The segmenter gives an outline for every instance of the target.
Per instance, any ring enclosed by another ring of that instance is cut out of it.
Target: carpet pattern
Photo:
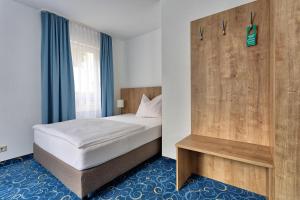
[[[183,199],[192,200],[257,200],[265,200],[265,197],[220,182],[203,177],[194,175],[190,178],[182,189],[178,193],[175,188],[176,174],[176,164],[174,160],[161,157],[151,159],[141,165],[113,181],[100,189],[91,196],[90,200],[129,200],[133,199],[162,200],[179,200]],[[80,199],[44,168],[32,159],[32,154],[21,158],[15,159],[0,163],[0,200],[17,199],[19,200],[24,199],[36,200],[40,199],[63,200],[76,200]]]

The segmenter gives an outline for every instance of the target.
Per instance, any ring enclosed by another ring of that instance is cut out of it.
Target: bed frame
[[[35,143],[33,147],[34,155],[34,159],[47,169],[71,190],[79,197],[85,200],[90,194],[119,176],[128,171],[152,157],[158,154],[161,154],[161,137],[155,140],[141,146],[125,154],[104,163],[98,166],[85,170],[80,171],[67,164],[41,148],[37,145]],[[143,93],[144,94],[151,98],[157,95],[161,94],[161,87],[148,87],[146,88],[127,88],[121,89],[121,97],[125,102],[125,106],[121,113],[131,113],[136,111]]]

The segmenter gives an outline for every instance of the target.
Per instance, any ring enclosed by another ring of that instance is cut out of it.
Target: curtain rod
[[[15,2],[31,8],[36,10],[40,12],[45,11],[47,11],[60,16],[65,18],[72,22],[82,25],[94,30],[99,33],[104,33],[110,35],[112,35],[105,32],[104,32],[90,26],[77,21],[69,18],[62,14],[48,9],[40,8],[30,5],[27,3],[23,1],[16,0],[12,0]]]
[[[45,12],[49,12],[62,17],[70,21],[71,22],[84,26],[93,30],[99,33],[104,33],[106,32],[99,31],[99,30],[95,28],[85,24],[72,19],[68,17],[66,17],[66,16],[56,12],[46,9],[39,9],[40,12],[47,11]]]

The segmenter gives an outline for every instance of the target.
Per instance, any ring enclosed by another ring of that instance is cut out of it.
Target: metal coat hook
[[[254,22],[255,14],[256,13],[251,11],[251,15],[250,22],[251,23],[250,26],[250,32],[252,30]]]
[[[199,29],[200,36],[200,40],[203,40],[203,36],[204,30],[201,26]]]
[[[226,23],[223,19],[222,24],[222,29],[223,35],[226,35],[226,33],[227,21]]]

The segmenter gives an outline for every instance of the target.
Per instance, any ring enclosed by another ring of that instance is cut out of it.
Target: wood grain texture
[[[273,165],[272,148],[274,144],[273,124],[274,120],[273,113],[274,105],[273,101],[275,93],[273,89],[274,85],[273,69],[270,64],[270,0],[259,0],[254,2],[191,22],[191,89],[192,99],[192,134],[234,141],[238,143],[225,144],[218,153],[214,153],[210,150],[198,155],[198,168],[197,173],[227,183],[256,192],[263,195],[267,195],[272,199],[273,184],[269,181],[273,180],[271,166]],[[250,12],[256,12],[254,23],[258,25],[258,37],[257,46],[251,47],[246,47],[246,26],[250,24]],[[252,144],[259,149],[256,153],[260,161],[255,158],[255,153],[245,159],[243,147],[235,147],[240,142]],[[222,35],[222,28],[221,24],[223,20],[227,23],[226,35]],[[199,37],[199,31],[200,25],[204,30],[203,41]],[[233,156],[228,154],[232,149],[238,148],[242,150],[237,152]],[[264,159],[259,156],[268,155]],[[228,151],[225,156],[223,150]]]
[[[199,174],[206,177],[216,180],[248,190],[265,196],[269,196],[268,200],[272,200],[271,191],[273,191],[273,187],[270,183],[272,176],[270,176],[270,171],[272,172],[271,168],[262,167],[241,162],[224,158],[217,156],[201,153],[185,149],[179,147],[177,150],[177,171],[176,180],[177,178],[176,187],[178,191],[192,173]]]
[[[215,138],[195,135],[191,134],[191,135],[182,140],[176,144],[177,148],[182,148],[197,152],[199,152],[224,158],[242,162],[258,166],[269,168],[273,168],[273,160],[271,152],[269,147],[260,145],[234,141]]]
[[[270,112],[271,106],[270,101],[272,93],[270,91],[270,55],[269,48],[270,44],[269,9],[269,0],[260,0],[255,2],[194,21],[191,24],[191,48],[192,64],[191,68],[192,120],[192,134],[195,134],[219,138],[264,145],[270,145],[270,138],[271,124]],[[258,26],[258,45],[250,48],[246,48],[246,27],[250,22],[250,15],[251,11],[256,12],[255,22]],[[227,28],[225,37],[222,33],[221,23],[223,19],[227,22]],[[204,28],[204,37],[202,41],[199,38],[199,26]]]
[[[176,144],[177,150],[177,188],[180,188],[192,172],[242,188],[248,190],[255,192],[262,195],[269,195],[271,200],[271,194],[273,190],[271,169],[273,168],[273,159],[270,147],[266,146],[221,139],[191,134]]]
[[[300,0],[271,0],[271,6],[272,26],[273,28],[271,36],[273,45],[271,45],[271,63],[274,67],[275,79],[275,150],[275,200],[296,200],[300,199]]]
[[[143,94],[144,94],[149,98],[151,99],[161,94],[161,87],[144,87],[140,88],[121,88],[121,99],[125,100],[124,101],[124,107],[122,110],[122,114],[131,113],[136,113],[136,112],[138,108]]]
[[[186,181],[192,174],[197,172],[197,156],[198,156],[197,152],[193,152],[185,149],[179,148],[177,148],[176,170],[176,189],[178,190],[183,186]]]
[[[266,178],[267,176],[266,181],[266,195],[268,198],[268,200],[272,200],[275,199],[274,194],[275,190],[274,183],[274,169],[272,168],[268,168],[267,171]]]
[[[263,195],[267,195],[267,168],[248,164],[211,155],[205,154],[198,154],[198,165],[197,174],[232,185]]]

